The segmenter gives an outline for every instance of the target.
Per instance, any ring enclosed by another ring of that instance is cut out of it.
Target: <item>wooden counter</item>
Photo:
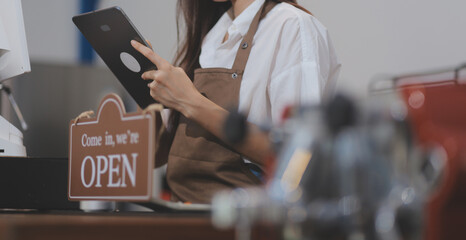
[[[146,239],[217,239],[225,240],[230,239],[234,239],[234,231],[230,230],[224,231],[216,229],[212,226],[209,216],[169,215],[167,214],[163,215],[151,213],[105,213],[93,214],[78,212],[50,213],[17,213],[2,212],[0,215],[0,240],[34,240],[38,239],[55,240],[71,240],[75,239],[98,240],[116,240],[123,239],[127,240]]]

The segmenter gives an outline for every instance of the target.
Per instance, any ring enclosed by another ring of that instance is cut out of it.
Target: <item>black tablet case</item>
[[[78,15],[72,18],[74,23],[117,78],[142,109],[146,108],[149,105],[156,102],[150,95],[150,91],[147,85],[149,83],[141,78],[142,73],[149,70],[155,70],[156,66],[140,53],[131,46],[130,41],[135,40],[147,46],[147,44],[121,8],[117,7],[108,8]],[[136,73],[127,68],[122,62],[120,58],[121,52],[126,52],[133,56],[139,63],[141,67],[141,71]],[[110,30],[104,31],[101,27],[105,25],[109,26]]]

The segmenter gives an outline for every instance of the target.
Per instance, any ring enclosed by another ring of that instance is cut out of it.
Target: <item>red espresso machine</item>
[[[398,77],[394,79],[395,86],[407,107],[410,124],[417,144],[423,148],[439,148],[444,151],[445,159],[439,171],[440,175],[431,192],[426,206],[424,218],[424,239],[431,240],[461,240],[466,239],[466,73],[466,63],[456,68],[420,74]],[[431,168],[431,172],[436,170]],[[428,175],[429,170],[425,170]]]

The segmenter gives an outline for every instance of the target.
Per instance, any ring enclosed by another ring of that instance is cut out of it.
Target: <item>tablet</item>
[[[120,82],[133,98],[139,106],[143,109],[149,105],[156,102],[150,95],[150,90],[147,86],[148,82],[142,79],[141,76],[145,71],[152,70],[156,70],[156,66],[140,53],[131,46],[130,41],[135,40],[147,46],[149,46],[120,7],[113,7],[86,13],[75,16],[71,19],[91,45]]]

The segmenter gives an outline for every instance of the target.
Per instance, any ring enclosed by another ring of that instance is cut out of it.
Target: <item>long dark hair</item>
[[[200,67],[199,58],[203,39],[220,18],[232,5],[230,1],[222,2],[215,2],[211,0],[178,0],[177,7],[177,30],[178,42],[179,44],[175,59],[175,65],[183,68],[192,81],[194,78],[194,70]],[[170,133],[171,143],[179,121],[180,113],[176,111],[173,111],[169,119]],[[288,3],[310,14],[310,12],[301,6],[297,4],[296,0],[265,0],[279,3],[284,2]],[[181,36],[183,39],[180,43],[180,20],[183,18],[185,33]]]
[[[177,11],[177,16],[178,38],[179,45],[175,60],[175,65],[177,65],[184,69],[188,76],[193,80],[195,69],[200,67],[199,58],[203,39],[218,20],[232,5],[230,1],[222,2],[215,2],[211,0],[178,0]],[[311,13],[301,6],[297,4],[296,0],[265,0],[279,3],[284,2],[288,3],[310,14]],[[186,30],[183,36],[182,35],[183,41],[179,41],[180,37],[180,19],[184,19],[184,29]]]

